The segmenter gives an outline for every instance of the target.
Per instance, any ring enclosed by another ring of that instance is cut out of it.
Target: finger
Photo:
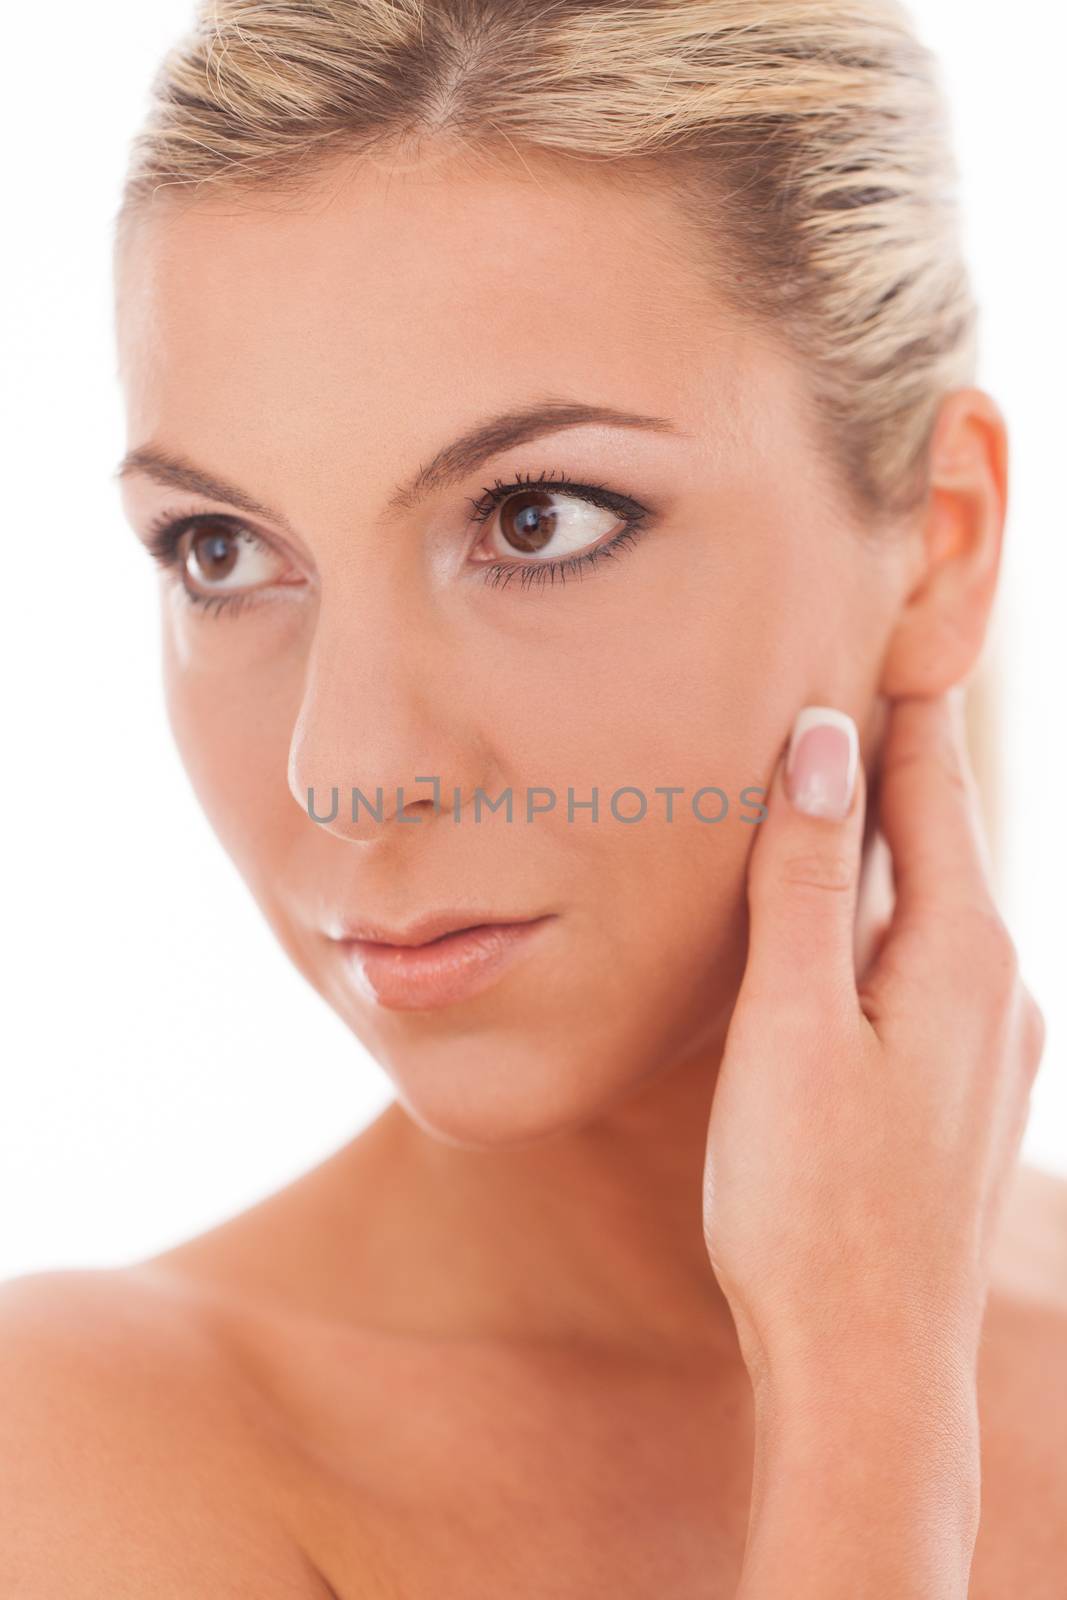
[[[787,752],[778,760],[766,803],[767,811],[750,854],[748,872],[749,944],[743,987],[748,996],[757,995],[783,1014],[844,1000],[855,1007],[854,925],[865,808],[865,785],[856,726],[851,716],[832,707],[806,707],[796,717]]]
[[[902,920],[931,905],[951,910],[974,906],[993,907],[988,847],[983,832],[976,785],[965,745],[961,695],[940,695],[929,697],[903,697],[892,702],[882,754],[878,788],[879,820],[892,854],[896,904]]]
[[[854,964],[858,982],[877,958],[892,921],[894,902],[891,854],[883,833],[877,827],[871,828],[872,817],[876,809],[873,783],[868,787],[866,830],[864,848],[859,881],[854,944]]]

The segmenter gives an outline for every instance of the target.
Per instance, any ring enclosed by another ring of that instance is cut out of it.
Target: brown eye
[[[550,489],[532,488],[508,496],[501,504],[492,538],[497,554],[520,553],[552,558],[569,555],[586,548],[618,526],[620,518],[618,514],[577,496]]]
[[[502,534],[508,543],[517,550],[528,552],[540,550],[555,532],[557,513],[552,503],[553,495],[541,490],[531,490],[513,496],[502,506],[500,516]]]
[[[277,578],[278,561],[262,541],[246,529],[229,525],[225,520],[198,516],[187,541],[184,557],[180,558],[188,580],[197,590],[221,592],[260,586]]]
[[[218,523],[209,522],[197,531],[189,545],[190,562],[198,579],[206,583],[220,583],[230,576],[238,560],[237,537],[232,530]]]

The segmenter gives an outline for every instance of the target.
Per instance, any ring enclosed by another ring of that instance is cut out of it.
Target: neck
[[[397,1102],[390,1106],[371,1130],[381,1161],[381,1192],[401,1197],[405,1246],[396,1270],[408,1285],[417,1283],[419,1325],[452,1334],[476,1331],[497,1337],[679,1354],[681,1347],[736,1346],[733,1322],[707,1256],[702,1223],[702,1185],[706,1135],[722,1040],[712,1050],[653,1075],[624,1101],[576,1130],[520,1147],[473,1151],[443,1142],[420,1129]]]

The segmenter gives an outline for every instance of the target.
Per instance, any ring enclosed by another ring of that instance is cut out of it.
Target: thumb
[[[787,750],[778,759],[766,803],[767,815],[759,827],[748,862],[749,947],[741,993],[773,1009],[783,1005],[788,1016],[848,1000],[858,1006],[854,953],[856,904],[861,863],[866,791],[856,724],[847,713],[825,706],[807,706],[797,714]]]

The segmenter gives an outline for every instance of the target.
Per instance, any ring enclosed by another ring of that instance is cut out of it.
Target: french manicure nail
[[[806,814],[842,821],[850,809],[858,764],[858,734],[854,720],[848,714],[831,707],[807,706],[797,714],[792,732],[785,770],[786,787],[793,806]]]

